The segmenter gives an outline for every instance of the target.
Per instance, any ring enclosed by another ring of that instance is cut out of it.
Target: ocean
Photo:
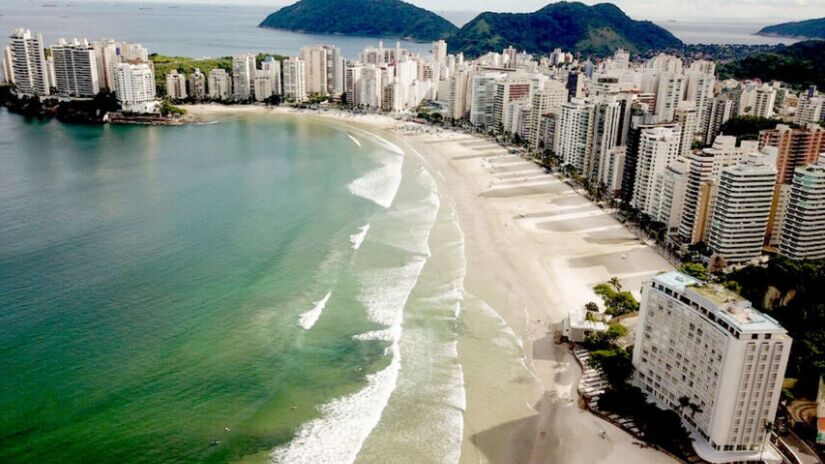
[[[462,433],[463,377],[457,358],[458,319],[463,298],[464,242],[453,214],[441,207],[432,178],[415,159],[381,137],[339,124],[289,116],[228,116],[208,125],[177,127],[78,126],[26,119],[0,110],[0,358],[0,462],[114,462],[283,462],[287,463],[352,462],[457,462]]]

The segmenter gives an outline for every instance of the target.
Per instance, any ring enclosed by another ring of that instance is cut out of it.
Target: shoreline
[[[553,327],[566,317],[569,310],[597,300],[591,288],[617,275],[627,288],[638,289],[642,282],[658,272],[673,269],[666,261],[608,214],[533,163],[508,153],[506,149],[482,138],[423,125],[401,122],[384,115],[356,115],[340,111],[315,111],[276,107],[207,105],[184,106],[193,122],[205,124],[222,115],[257,114],[301,115],[360,126],[398,143],[409,154],[418,155],[438,185],[439,196],[452,205],[465,238],[466,269],[465,292],[489,305],[522,342],[524,370],[511,377],[485,369],[484,363],[469,347],[470,342],[459,339],[459,357],[464,371],[467,405],[464,415],[464,432],[460,462],[570,462],[609,463],[620,456],[628,462],[673,463],[673,459],[662,453],[635,445],[633,437],[579,407],[576,386],[581,372],[568,348],[553,343]],[[605,440],[598,436],[602,429],[607,432]]]

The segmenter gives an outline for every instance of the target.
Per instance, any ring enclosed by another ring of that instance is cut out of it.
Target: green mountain
[[[400,37],[420,41],[432,41],[446,38],[456,31],[457,27],[438,15],[400,0],[301,0],[270,14],[259,26],[300,32],[385,37]]]
[[[632,52],[640,52],[656,49],[682,46],[682,42],[666,30],[648,21],[637,21],[630,18],[614,4],[606,3],[589,6],[579,2],[562,2],[550,4],[535,12],[522,14],[484,12],[463,27],[449,40],[450,52],[462,52],[470,56],[477,56],[492,51],[499,51],[511,45],[519,50],[524,50],[530,53],[545,54],[556,48],[581,52],[585,54],[608,55],[620,47]]]
[[[786,37],[799,37],[813,39],[825,39],[825,18],[815,19],[797,22],[792,22],[764,27],[756,35]]]
[[[757,78],[764,81],[778,80],[801,87],[815,85],[825,89],[825,41],[817,40],[811,40],[796,43],[790,46],[778,45],[768,52],[757,53],[744,58],[719,65],[717,70],[721,78],[731,78],[744,79]]]

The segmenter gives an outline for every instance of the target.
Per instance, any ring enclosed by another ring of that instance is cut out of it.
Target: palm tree
[[[608,283],[612,286],[614,287],[614,288],[617,292],[621,292],[622,290],[622,285],[620,281],[617,277],[616,278],[615,276],[610,279]]]
[[[762,441],[760,449],[760,459],[762,458],[766,441],[769,440],[770,435],[778,430],[777,423],[765,420],[763,424],[763,427],[765,431],[765,437]]]

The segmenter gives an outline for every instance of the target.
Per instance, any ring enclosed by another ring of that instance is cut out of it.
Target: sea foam
[[[302,314],[299,319],[299,325],[306,330],[310,330],[315,324],[320,317],[332,293],[331,290],[324,298],[317,302],[315,302],[314,308]]]
[[[352,245],[352,249],[357,250],[360,248],[370,228],[370,224],[367,224],[359,228],[359,232],[350,236],[350,240]]]
[[[395,154],[381,156],[379,160],[381,167],[371,170],[361,177],[350,183],[348,187],[351,193],[355,195],[371,201],[382,207],[387,208],[391,206],[400,187],[402,177],[403,157]]]

